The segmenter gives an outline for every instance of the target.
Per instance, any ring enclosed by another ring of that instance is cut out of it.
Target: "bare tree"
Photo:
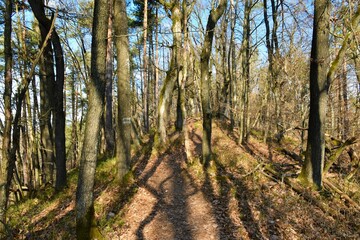
[[[119,181],[121,181],[125,174],[129,171],[131,162],[130,161],[131,120],[131,110],[130,71],[129,47],[128,38],[128,30],[126,8],[126,4],[125,0],[116,0],[114,7],[114,17],[115,23],[114,23],[116,39],[115,40],[115,44],[117,52],[117,67],[118,89],[118,103],[117,136],[117,147],[116,145],[118,164],[118,173]]]
[[[324,164],[325,144],[325,123],[328,92],[330,82],[328,81],[327,76],[329,61],[329,36],[330,10],[331,2],[328,0],[315,0],[314,5],[314,13],[313,34],[310,69],[310,108],[309,123],[307,147],[305,161],[301,173],[299,177],[306,182],[313,184],[318,188],[321,188],[322,184],[322,173]]]
[[[107,34],[108,26],[108,7],[107,0],[96,0],[94,4],[93,27],[92,35],[93,34],[91,50],[91,78],[87,85],[88,95],[88,110],[86,118],[83,146],[81,156],[79,174],[76,198],[76,227],[78,239],[88,239],[92,238],[91,233],[91,228],[95,227],[92,223],[94,220],[94,202],[93,191],[96,165],[98,153],[98,148],[100,128],[100,123],[104,108],[105,89],[106,59]]]
[[[12,81],[12,66],[13,62],[12,57],[11,38],[12,26],[11,22],[12,6],[12,0],[6,0],[5,5],[5,24],[4,37],[5,79],[4,101],[5,119],[5,124],[3,133],[2,138],[3,136],[2,154],[0,178],[0,237],[2,238],[6,236],[6,213],[8,196],[9,188],[9,176],[13,173],[8,171],[12,168],[9,168],[11,158],[10,150],[11,142],[11,126],[12,122],[11,103]]]
[[[210,103],[210,89],[209,66],[209,62],[211,54],[214,31],[217,22],[223,14],[226,8],[227,4],[227,0],[221,0],[216,8],[211,10],[208,18],[205,35],[202,51],[200,56],[201,58],[200,66],[201,70],[201,98],[203,113],[203,126],[202,149],[202,161],[204,165],[209,164],[212,155],[211,146],[212,117],[212,111]]]

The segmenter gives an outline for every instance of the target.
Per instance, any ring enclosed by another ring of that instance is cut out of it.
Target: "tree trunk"
[[[56,31],[57,30],[53,30],[51,37],[51,41],[54,47],[55,59],[56,62],[55,67],[56,75],[56,79],[54,87],[54,106],[55,132],[55,145],[56,179],[55,187],[57,191],[59,191],[66,186],[66,160],[65,137],[65,123],[64,100],[64,70],[65,72],[63,53],[59,37]],[[46,17],[43,2],[39,0],[29,0],[29,3],[36,18],[41,26],[44,27],[46,32],[49,33],[51,29],[52,21]],[[45,67],[52,67],[52,65]]]
[[[330,0],[317,0],[315,3],[315,13],[311,56],[310,73],[310,110],[308,134],[307,148],[303,167],[299,177],[304,183],[314,185],[320,190],[322,186],[322,177],[324,164],[325,146],[325,130],[326,110],[328,98],[328,90],[339,64],[344,57],[353,32],[349,31],[344,38],[342,45],[338,53],[328,69],[329,61],[329,23],[330,19],[329,15],[331,4]],[[358,8],[351,21],[352,27],[358,26],[360,19],[360,8]]]
[[[148,132],[149,128],[149,116],[148,89],[148,73],[147,48],[147,37],[148,19],[147,15],[148,11],[148,1],[144,0],[144,4],[143,33],[143,87],[143,104],[144,126],[145,132]]]
[[[251,12],[252,0],[246,0],[245,3],[244,15],[243,30],[243,35],[241,51],[242,56],[241,60],[242,70],[242,82],[241,103],[242,101],[241,108],[239,115],[241,116],[240,119],[239,135],[238,144],[244,144],[247,142],[248,132],[248,128],[247,124],[248,120],[248,97],[249,93],[250,73],[250,16]]]
[[[201,98],[203,114],[203,126],[202,149],[202,163],[207,166],[210,162],[212,153],[211,148],[212,112],[210,102],[210,89],[209,68],[209,62],[211,54],[214,31],[217,22],[224,12],[227,4],[227,0],[221,0],[217,8],[216,9],[212,9],[209,15],[207,23],[205,36],[202,51],[200,56],[201,58],[200,66],[201,70]]]
[[[183,131],[186,119],[185,96],[185,86],[187,78],[188,54],[189,50],[188,35],[188,17],[189,11],[186,5],[186,1],[183,1],[182,12],[183,10],[182,17],[182,31],[184,34],[182,47],[181,51],[180,49],[177,51],[181,52],[181,58],[177,58],[181,63],[178,70],[178,75],[177,79],[178,87],[177,112],[176,125],[175,123],[176,130],[180,132]]]
[[[70,81],[71,94],[72,114],[72,121],[71,132],[72,130],[71,137],[71,145],[72,157],[71,168],[75,168],[77,164],[78,160],[78,136],[77,127],[78,123],[77,119],[78,109],[78,98],[76,92],[75,80],[75,76],[73,72],[72,74],[72,78]]]
[[[11,155],[10,151],[11,145],[11,126],[12,122],[11,103],[12,81],[12,63],[13,65],[12,57],[11,38],[12,26],[11,22],[12,8],[12,0],[6,0],[5,5],[5,11],[4,18],[5,22],[4,37],[4,47],[5,69],[5,79],[4,100],[5,122],[2,138],[2,156],[0,178],[0,238],[6,238],[6,214],[8,195],[10,182],[8,181],[9,175],[13,173],[8,171],[11,169],[9,167],[11,159]]]
[[[54,47],[55,56],[56,64],[56,71],[55,94],[55,103],[54,105],[55,109],[54,113],[55,123],[55,135],[56,173],[56,178],[55,187],[56,191],[60,191],[65,187],[67,183],[66,160],[65,130],[65,121],[64,98],[64,79],[65,81],[64,72],[65,70],[63,53],[59,37],[55,29],[52,36],[52,40]]]
[[[155,30],[155,73],[154,92],[154,117],[156,120],[157,114],[156,116],[158,109],[158,103],[159,85],[159,24],[158,11],[158,7],[156,7],[156,20],[155,25],[156,23]]]
[[[329,0],[315,0],[312,48],[311,52],[310,75],[310,109],[308,135],[307,147],[304,165],[303,166],[299,178],[306,184],[310,184],[319,189],[322,187],[322,173],[324,164],[325,146],[325,122],[329,83],[327,77],[329,62],[329,15],[331,3]]]
[[[347,87],[348,89],[347,78],[347,63],[346,59],[344,59],[342,67],[341,80],[342,78],[342,105],[343,103],[342,110],[342,129],[342,139],[345,140],[348,138],[349,132],[349,127],[350,129],[348,116],[349,115],[348,96],[348,92]]]
[[[230,128],[232,131],[235,125],[235,117],[237,114],[236,110],[237,108],[237,94],[236,87],[237,79],[235,75],[236,73],[236,66],[235,61],[236,63],[235,54],[235,29],[237,17],[236,19],[237,12],[236,10],[238,2],[237,0],[235,4],[233,0],[230,1],[231,5],[231,31],[229,48],[228,53],[228,66],[229,84],[230,82],[229,89],[229,101],[230,111],[229,115],[230,119]]]
[[[220,45],[221,51],[220,50],[221,60],[221,67],[222,71],[223,85],[221,89],[219,105],[219,110],[218,114],[221,119],[225,119],[228,107],[229,99],[230,86],[231,82],[230,83],[230,78],[228,75],[228,71],[231,67],[226,67],[226,60],[227,52],[226,54],[227,46],[227,36],[228,20],[224,17],[222,21],[222,29],[220,41],[221,47]],[[230,53],[232,48],[232,44],[230,42],[229,47],[229,55]],[[230,39],[232,39],[233,35],[233,33],[231,33],[231,35]],[[230,55],[228,57],[228,64],[229,66],[229,61]],[[232,109],[229,110],[232,111]]]
[[[128,39],[128,28],[127,21],[126,4],[125,0],[116,0],[114,6],[114,21],[115,33],[117,37],[115,44],[117,52],[117,66],[118,88],[118,98],[117,143],[118,175],[119,181],[121,181],[130,168],[131,160],[130,150],[131,132],[131,109],[130,102],[131,104],[130,78],[129,46]]]
[[[353,57],[354,64],[355,68],[356,77],[359,85],[360,85],[360,55],[357,55]]]
[[[162,88],[160,92],[159,100],[158,117],[158,130],[156,140],[156,147],[162,146],[166,143],[167,139],[167,134],[166,127],[168,118],[168,114],[172,97],[174,87],[177,81],[179,68],[180,68],[180,59],[181,35],[181,23],[182,15],[179,4],[173,4],[171,11],[172,26],[173,42],[172,51],[169,70],[167,71],[166,76]]]
[[[76,197],[76,230],[78,239],[91,239],[93,231],[96,227],[94,223],[94,202],[93,191],[98,149],[100,127],[100,123],[103,111],[105,92],[106,58],[106,51],[107,41],[106,39],[108,27],[108,7],[107,0],[95,0],[94,8],[92,32],[93,34],[91,50],[91,78],[87,85],[88,93],[88,110],[85,125],[84,139],[81,157]]]
[[[52,127],[51,118],[53,110],[53,106],[54,86],[55,80],[53,56],[53,50],[51,44],[46,44],[43,55],[41,59],[40,72],[40,126],[41,146],[42,172],[43,170],[42,179],[42,183],[45,184],[49,183],[53,183],[53,175],[55,158],[54,151],[54,144],[53,131]],[[41,35],[41,41],[40,46],[43,45],[48,34],[48,31],[43,25],[39,24]]]
[[[106,152],[109,156],[114,156],[115,142],[115,138],[113,126],[113,101],[112,103],[113,97],[113,48],[112,33],[113,23],[112,19],[113,15],[113,1],[109,1],[109,23],[107,35],[107,40],[108,38],[107,44],[106,67],[107,65],[106,76],[105,105],[105,120],[104,124]]]
[[[33,136],[34,134],[33,141],[33,154],[32,158],[34,171],[34,185],[35,189],[39,188],[41,184],[41,177],[40,179],[41,173],[39,155],[40,144],[36,141],[34,140],[38,138],[38,132],[36,123],[39,116],[38,97],[36,84],[34,76],[32,80],[33,96],[33,102],[34,100],[33,109]]]

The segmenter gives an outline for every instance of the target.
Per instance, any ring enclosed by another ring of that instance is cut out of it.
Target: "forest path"
[[[360,239],[360,211],[356,210],[334,194],[323,196],[317,193],[311,192],[312,196],[338,213],[335,217],[305,199],[302,194],[298,194],[281,181],[268,174],[263,168],[263,164],[271,164],[285,174],[293,174],[300,169],[299,164],[281,153],[274,144],[264,144],[252,136],[246,146],[236,145],[236,132],[228,130],[227,125],[214,120],[212,140],[214,159],[206,170],[198,162],[201,152],[201,142],[202,128],[200,119],[189,119],[188,124],[189,137],[186,145],[194,161],[191,165],[187,157],[183,139],[172,136],[171,144],[164,153],[156,154],[151,147],[152,140],[141,148],[134,156],[135,165],[133,171],[134,178],[129,177],[126,187],[117,185],[116,176],[117,158],[99,161],[95,177],[95,215],[99,230],[106,240],[209,240],[268,239],[272,240],[289,239]],[[46,193],[11,206],[9,213],[13,239],[76,239],[75,224],[75,200],[77,181],[77,170],[68,174],[69,187],[59,194],[52,195],[52,187],[48,188]],[[288,144],[286,148],[294,150],[294,146]]]
[[[211,203],[207,200],[202,191],[195,183],[191,176],[186,169],[186,157],[183,146],[174,148],[166,154],[156,157],[150,158],[148,163],[145,168],[140,174],[139,179],[139,189],[128,207],[123,217],[125,222],[120,235],[120,239],[128,240],[135,239],[209,239],[219,239],[219,229],[212,211]]]
[[[319,239],[339,239],[345,236],[358,240],[360,235],[353,224],[358,215],[350,209],[351,214],[356,214],[346,220],[341,216],[337,219],[306,201],[301,195],[297,194],[281,182],[268,175],[261,167],[263,163],[270,163],[285,172],[298,172],[299,166],[280,152],[275,144],[265,144],[251,137],[248,144],[244,146],[237,145],[235,141],[236,137],[234,131],[229,131],[223,123],[214,121],[213,125],[212,142],[214,156],[210,166],[206,169],[196,161],[192,164],[188,163],[184,143],[181,139],[173,141],[171,146],[160,156],[153,154],[147,158],[138,160],[143,163],[135,168],[136,182],[138,189],[131,199],[123,208],[119,217],[123,221],[123,225],[111,234],[107,235],[107,239],[135,240],[207,240],[268,239],[272,240],[287,239]],[[201,152],[201,142],[202,130],[201,121],[192,119],[188,122],[188,129],[189,137],[186,145],[194,160],[199,160]],[[328,205],[334,206],[339,203],[334,199],[321,198]],[[339,204],[338,209],[343,208]]]

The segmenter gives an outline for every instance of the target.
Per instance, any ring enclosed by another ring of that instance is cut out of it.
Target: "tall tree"
[[[54,150],[54,142],[52,122],[53,103],[55,75],[53,65],[54,65],[53,58],[53,49],[51,44],[46,44],[45,48],[40,60],[40,128],[41,143],[42,169],[43,172],[42,177],[42,183],[44,184],[53,182],[53,176],[55,157]],[[41,38],[39,46],[42,46],[45,42],[45,40],[48,34],[48,30],[41,24],[39,24]]]
[[[172,27],[171,27],[173,38],[173,43],[170,62],[170,66],[160,92],[159,100],[158,115],[158,129],[156,139],[157,137],[157,146],[161,146],[162,144],[166,143],[167,139],[167,134],[166,127],[168,118],[168,114],[173,93],[173,90],[178,78],[181,67],[180,55],[181,53],[180,49],[182,41],[182,36],[181,32],[182,28],[182,22],[181,24],[182,14],[181,7],[179,1],[173,0],[169,2],[162,0],[158,1],[165,7],[165,9],[171,13]]]
[[[106,60],[107,33],[108,27],[108,7],[107,0],[95,0],[94,5],[92,33],[91,58],[91,75],[90,80],[87,85],[88,95],[88,110],[86,118],[83,146],[81,156],[79,174],[76,197],[76,230],[78,239],[91,239],[94,228],[94,199],[93,195],[94,181],[96,167],[100,128],[100,123],[104,108],[105,88]]]
[[[148,132],[149,128],[149,99],[149,93],[148,95],[149,89],[148,69],[147,52],[147,45],[148,25],[148,1],[144,0],[144,7],[143,14],[144,12],[143,19],[143,86],[143,106],[144,124],[145,132]]]
[[[51,42],[54,48],[55,58],[55,63],[56,79],[54,87],[54,103],[55,133],[55,146],[56,178],[55,187],[57,191],[61,190],[62,188],[66,186],[66,159],[65,136],[65,122],[64,99],[64,81],[65,79],[64,74],[65,70],[63,52],[61,44],[59,35],[55,29],[51,32],[52,21],[46,17],[45,12],[45,6],[42,0],[29,0],[29,3],[36,18],[42,26],[46,29],[47,33],[51,33]],[[45,67],[53,67],[52,65]]]
[[[187,37],[187,31],[184,29],[187,25],[188,17],[194,5],[195,1],[190,2],[175,0],[169,1],[159,0],[171,18],[172,22],[171,32],[172,31],[173,40],[170,63],[169,69],[166,74],[164,82],[160,92],[158,111],[158,123],[157,140],[156,144],[159,146],[167,141],[166,125],[169,116],[171,102],[175,85],[179,83],[178,93],[177,118],[176,125],[178,130],[183,128],[183,120],[185,116],[184,107],[181,103],[182,99],[184,100],[184,90],[181,90],[185,83],[185,77],[184,71],[186,71],[184,59],[182,55],[186,49],[181,51],[184,42],[183,41],[182,33],[185,32],[185,40]]]
[[[248,99],[249,95],[250,73],[250,40],[251,42],[250,35],[251,35],[250,28],[250,17],[252,5],[253,4],[252,0],[245,0],[244,16],[243,29],[243,36],[241,50],[242,79],[241,96],[241,107],[239,115],[240,115],[239,137],[238,142],[239,144],[243,144],[247,142],[248,132],[248,128],[247,124],[248,120]]]
[[[127,21],[126,4],[125,0],[116,0],[114,6],[114,26],[116,37],[115,44],[117,52],[117,67],[118,89],[118,97],[117,142],[117,146],[118,172],[119,182],[130,168],[130,151],[131,129],[131,110],[130,71],[129,47],[128,38],[128,28]]]
[[[113,1],[109,1],[109,23],[107,37],[108,41],[107,42],[107,48],[106,63],[107,67],[106,76],[105,105],[104,130],[105,134],[106,152],[112,156],[114,155],[115,143],[115,138],[113,126],[113,43],[112,39],[113,31]]]
[[[200,56],[201,58],[200,66],[201,74],[201,98],[203,113],[203,126],[202,149],[202,161],[204,165],[209,164],[212,155],[211,146],[212,119],[212,111],[210,101],[210,86],[209,66],[209,62],[212,50],[212,45],[215,27],[217,22],[225,11],[227,4],[227,0],[221,0],[216,8],[211,10],[208,18],[203,46],[202,51]]]
[[[11,103],[12,81],[12,57],[11,38],[12,26],[11,22],[12,8],[12,0],[6,0],[5,5],[5,11],[4,18],[5,22],[4,39],[4,47],[5,69],[5,79],[4,100],[5,120],[5,124],[2,137],[2,156],[0,172],[0,238],[6,237],[6,212],[8,196],[9,186],[10,182],[8,180],[10,172],[9,171],[9,164],[11,160],[10,152],[11,140],[11,126],[12,122]]]
[[[330,0],[315,0],[314,5],[314,11],[313,34],[310,65],[310,109],[307,146],[305,161],[299,177],[306,183],[311,184],[320,189],[322,186],[322,173],[324,164],[325,144],[325,123],[327,102],[328,96],[329,82],[327,77],[329,62],[329,30],[330,10],[331,4]]]
[[[314,185],[317,189],[321,189],[323,173],[325,153],[325,125],[329,86],[342,60],[345,56],[350,40],[352,39],[353,31],[349,31],[344,38],[341,46],[335,58],[331,63],[329,69],[329,23],[330,19],[329,15],[331,4],[330,0],[315,0],[313,37],[312,44],[310,70],[310,109],[307,148],[304,163],[299,178],[306,184]],[[351,28],[356,29],[360,20],[360,9],[359,7],[351,20]]]

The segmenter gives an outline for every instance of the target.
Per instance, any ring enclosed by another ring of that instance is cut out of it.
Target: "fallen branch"
[[[280,152],[290,157],[296,161],[297,162],[301,163],[301,164],[303,163],[303,159],[300,157],[302,156],[300,156],[294,152],[288,150],[284,148],[280,149]]]
[[[277,172],[270,164],[266,164],[264,168],[267,172],[271,174],[272,176],[273,177],[280,180],[289,186],[297,193],[300,195],[307,201],[314,205],[320,209],[325,213],[327,213],[331,216],[335,218],[338,218],[343,216],[339,214],[339,212],[332,208],[328,205],[324,203],[319,199],[314,196],[305,189],[298,183],[292,179],[288,177],[285,177]]]
[[[353,200],[345,193],[338,188],[327,179],[324,179],[323,182],[325,186],[334,191],[338,194],[339,194],[341,198],[345,199],[350,205],[360,211],[360,205]]]
[[[355,143],[356,143],[357,138],[353,137],[348,139],[344,142],[341,142],[341,144],[335,148],[335,152],[330,156],[324,168],[323,173],[323,174],[327,173],[330,168],[333,164],[340,156],[346,147],[347,147]]]

